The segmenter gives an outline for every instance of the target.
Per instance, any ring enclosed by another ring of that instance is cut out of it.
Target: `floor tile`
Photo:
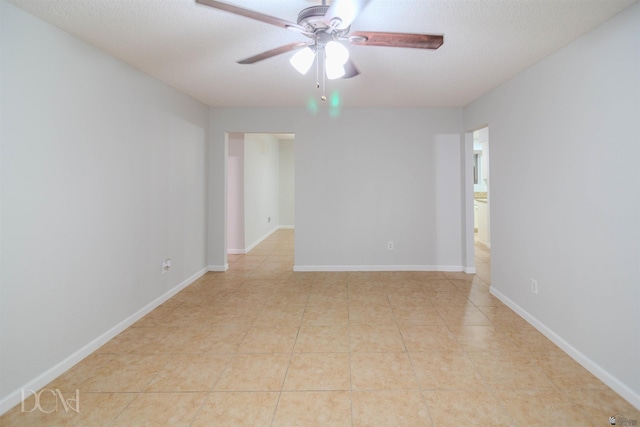
[[[349,326],[350,344],[350,350],[353,352],[399,352],[406,351],[404,343],[398,327],[394,325],[386,325],[382,326],[372,325],[361,325],[357,324]]]
[[[220,378],[214,386],[214,390],[219,391],[277,391],[281,390],[285,375],[288,366],[290,354],[237,354],[229,361],[227,366]]]
[[[519,349],[506,331],[499,329],[493,326],[481,325],[459,325],[450,327],[457,340],[465,351],[469,352],[488,351],[515,351]]]
[[[179,354],[173,356],[171,360],[158,373],[145,388],[144,392],[164,392],[177,391],[182,392],[209,391],[220,376],[231,356],[227,354]]]
[[[353,419],[353,427],[363,427],[367,426],[386,427],[408,427],[433,426],[432,421],[422,395],[419,391],[411,391],[400,390],[396,391],[360,391],[352,393]]]
[[[322,353],[349,352],[349,328],[346,326],[302,326],[298,334],[294,349],[294,352],[309,353],[314,353],[318,352]]]
[[[181,349],[182,353],[232,353],[236,352],[241,342],[244,338],[248,330],[248,327],[231,327],[220,326],[208,328],[198,329],[193,329],[186,333],[187,337]]]
[[[426,307],[409,307],[405,306],[403,307],[394,307],[393,312],[396,320],[399,325],[421,325],[425,326],[444,325],[446,324],[436,309],[430,306]]]
[[[78,387],[82,392],[138,392],[143,390],[147,385],[164,367],[171,358],[169,355],[156,355],[124,354],[122,355],[110,355],[106,357],[110,358],[91,376],[85,379]]]
[[[293,349],[297,337],[298,331],[298,327],[277,327],[255,326],[250,328],[240,345],[238,349],[238,353],[290,353]]]
[[[454,351],[460,349],[460,345],[447,326],[443,326],[401,325],[401,332],[406,348],[410,352],[446,351]]]
[[[555,385],[551,381],[538,364],[529,353],[517,352],[467,352],[469,357],[486,384],[498,389],[523,390],[548,389],[555,389]]]
[[[391,306],[394,308],[407,308],[428,309],[433,307],[426,293],[418,292],[403,292],[396,289],[396,290],[388,292],[387,297]]]
[[[496,427],[520,425],[524,426],[528,424],[514,424],[507,414],[501,402],[490,391],[449,390],[447,391],[425,391],[424,393],[428,408],[436,427],[458,425],[483,427],[488,426]]]
[[[190,426],[207,395],[206,393],[140,393],[115,420],[114,427],[127,426]]]
[[[239,427],[270,426],[274,415],[279,396],[279,392],[213,392],[208,396],[193,423],[191,427],[230,426]]]
[[[351,427],[351,397],[349,391],[306,391],[304,392],[282,392],[273,423],[273,427],[303,426],[308,427]]]
[[[399,390],[418,389],[419,387],[407,353],[352,353],[351,358],[351,372],[352,390]]]
[[[556,390],[510,390],[498,393],[499,397],[504,403],[506,410],[516,425],[534,426],[545,427],[552,425],[569,426],[594,426],[589,418],[579,407],[568,401],[564,395]],[[609,417],[603,417],[602,423],[596,424],[604,426]]]
[[[413,352],[409,354],[419,383],[422,389],[438,389],[442,390],[453,389],[463,390],[464,389],[481,389],[485,388],[485,384],[471,361],[463,351],[440,351],[436,352]]]
[[[348,353],[301,353],[292,355],[285,379],[283,390],[296,390],[300,391],[305,390],[350,390],[350,362]]]
[[[618,416],[618,420],[624,418],[632,422],[635,421],[637,425],[640,425],[640,409],[635,408],[622,398],[610,389],[605,389],[586,387],[585,388],[573,389],[568,397],[570,401],[583,411],[592,421],[596,425],[607,425],[602,420],[608,420],[610,416]]]
[[[290,300],[286,301],[286,306],[277,306],[265,305],[254,321],[253,326],[271,326],[280,327],[291,326],[298,327],[301,323],[303,314],[305,310],[306,303],[300,303],[292,304]]]
[[[368,303],[360,301],[350,301],[349,306],[349,324],[354,325],[358,324],[363,325],[394,325],[396,324],[392,309],[390,305],[372,305]]]
[[[346,300],[331,301],[319,300],[312,301],[311,297],[304,312],[302,322],[302,326],[319,326],[342,325],[348,325],[349,321],[349,307]]]
[[[440,315],[444,320],[447,325],[455,327],[455,326],[478,325],[485,325],[489,326],[492,325],[491,321],[476,307],[472,305],[465,305],[463,306],[440,307],[436,309]]]
[[[587,388],[607,389],[608,387],[587,370],[572,359],[565,353],[559,350],[554,352],[538,353],[531,355],[544,372],[557,387],[564,390],[569,390]]]

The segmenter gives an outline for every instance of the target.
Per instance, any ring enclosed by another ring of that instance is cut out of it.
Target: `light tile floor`
[[[79,389],[80,412],[66,411],[51,393],[41,393],[40,406],[52,412],[22,412],[20,405],[0,418],[1,426],[57,425],[108,426],[452,426],[608,426],[610,416],[618,414],[640,423],[640,413],[579,365],[489,293],[490,257],[488,249],[477,243],[477,274],[426,272],[375,272],[293,273],[293,230],[280,230],[246,255],[231,255],[229,272],[209,273],[136,323],[46,387],[69,397]],[[27,410],[34,407],[33,398],[24,405]]]

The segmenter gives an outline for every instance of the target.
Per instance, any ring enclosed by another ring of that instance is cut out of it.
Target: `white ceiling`
[[[372,0],[352,26],[352,31],[358,30],[444,34],[444,45],[436,51],[413,49],[364,46],[350,46],[351,57],[362,74],[352,79],[327,81],[326,94],[338,93],[344,107],[458,107],[463,106],[524,70],[639,0]],[[288,63],[291,52],[250,65],[238,65],[236,61],[282,45],[307,39],[298,33],[197,4],[192,0],[9,0],[9,1],[210,106],[229,107],[300,107],[322,95],[316,87],[315,70],[301,76]],[[229,3],[294,22],[300,9],[322,2],[311,0],[223,0]]]

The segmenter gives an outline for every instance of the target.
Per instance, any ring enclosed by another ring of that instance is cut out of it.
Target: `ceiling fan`
[[[307,73],[317,56],[317,71],[322,61],[325,73],[328,79],[356,77],[360,73],[349,58],[349,53],[344,43],[349,43],[354,45],[396,47],[427,49],[438,49],[443,43],[443,35],[358,31],[350,33],[350,26],[370,0],[335,0],[329,5],[323,0],[321,5],[312,6],[301,10],[295,23],[215,0],[196,0],[197,3],[298,32],[309,38],[308,42],[297,42],[278,47],[238,61],[239,64],[250,64],[295,50],[299,50],[289,61],[302,75]]]

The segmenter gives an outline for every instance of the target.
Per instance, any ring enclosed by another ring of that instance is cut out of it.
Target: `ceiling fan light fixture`
[[[306,74],[312,65],[314,61],[315,57],[315,53],[310,47],[306,47],[301,50],[291,57],[290,62],[295,69],[302,74]]]
[[[316,75],[318,88],[320,79],[320,70],[324,68],[322,75],[323,86],[326,76],[330,79],[355,77],[360,73],[349,57],[349,50],[340,42],[348,42],[355,45],[424,49],[437,49],[444,43],[443,35],[368,31],[358,31],[350,34],[351,25],[362,10],[366,7],[370,0],[332,0],[331,5],[327,5],[328,0],[321,0],[322,4],[305,8],[299,12],[297,23],[292,22],[217,0],[194,0],[200,4],[283,28],[298,31],[312,41],[308,42],[295,42],[269,50],[237,62],[241,64],[251,64],[292,51],[302,49],[290,58],[290,63],[302,74],[306,74],[316,61]]]

